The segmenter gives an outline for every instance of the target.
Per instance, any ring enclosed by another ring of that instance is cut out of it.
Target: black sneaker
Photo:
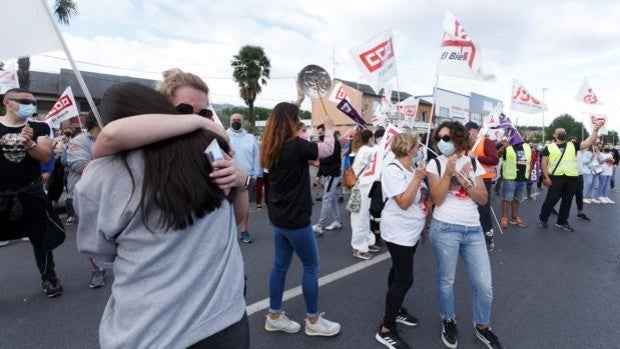
[[[398,323],[405,324],[403,325],[414,327],[419,325],[419,320],[415,317],[409,314],[407,310],[404,308],[400,308],[399,312],[396,318],[396,322]]]
[[[488,349],[503,349],[503,347],[499,341],[497,336],[494,333],[490,327],[484,329],[480,329],[475,325],[475,334],[478,339],[484,344],[485,344]]]
[[[412,348],[399,336],[398,331],[394,330],[387,332],[381,332],[380,330],[376,333],[375,338],[378,342],[391,349],[407,349]]]
[[[590,221],[590,219],[586,214],[582,213],[581,213],[577,215],[578,218],[585,221]]]
[[[574,232],[574,229],[567,223],[563,224],[555,223],[555,225],[556,227],[564,230],[568,232]]]
[[[457,348],[458,342],[458,330],[456,325],[456,321],[452,319],[443,319],[442,324],[442,328],[441,339],[445,346],[452,349]]]
[[[56,297],[62,295],[63,289],[60,283],[60,282],[56,276],[52,276],[45,279],[42,284],[42,290],[47,297],[50,298]]]
[[[548,227],[548,222],[542,221],[542,219],[539,223],[540,227],[544,228],[545,229],[549,228]]]
[[[493,231],[491,230],[492,231],[485,232],[485,240],[488,252],[492,252],[493,251],[495,246],[494,244]]]

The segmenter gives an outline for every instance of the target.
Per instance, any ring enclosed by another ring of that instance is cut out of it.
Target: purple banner
[[[343,99],[338,103],[337,108],[354,121],[358,124],[361,125],[365,125],[366,123],[364,120],[358,113],[350,103],[347,99]]]
[[[522,137],[517,130],[513,125],[509,117],[502,113],[499,118],[499,125],[495,128],[501,128],[505,130],[505,135],[509,141],[510,145],[515,146],[513,145],[519,144],[524,142]]]

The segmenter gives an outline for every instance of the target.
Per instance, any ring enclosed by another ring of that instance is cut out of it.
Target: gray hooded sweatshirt
[[[90,163],[76,187],[74,200],[80,218],[77,235],[78,250],[104,265],[112,266],[115,277],[111,294],[101,319],[99,334],[101,348],[185,348],[241,320],[245,311],[243,262],[236,236],[236,226],[232,207],[228,201],[223,201],[221,207],[199,219],[187,229],[164,233],[157,229],[158,213],[148,218],[149,227],[156,233],[149,232],[143,224],[141,211],[137,209],[143,178],[143,158],[141,150],[128,154],[128,162],[135,180],[133,192],[131,179],[119,156],[97,159]]]

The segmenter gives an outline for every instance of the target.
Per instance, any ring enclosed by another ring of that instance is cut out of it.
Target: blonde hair
[[[157,91],[158,91],[164,95],[169,99],[174,97],[175,91],[180,87],[187,86],[203,92],[208,95],[209,93],[209,89],[206,83],[198,76],[194,74],[185,72],[177,68],[173,68],[162,72],[163,80],[157,83],[155,87]]]
[[[416,146],[418,142],[418,136],[414,133],[401,133],[394,136],[394,138],[391,142],[391,151],[395,154],[396,158],[401,158],[408,155]]]

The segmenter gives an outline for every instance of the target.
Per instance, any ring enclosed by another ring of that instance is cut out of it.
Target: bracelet
[[[242,187],[243,190],[247,190],[249,186],[251,181],[251,178],[248,174],[245,181],[245,183]]]
[[[36,146],[37,148],[37,143],[33,141],[32,145],[31,145],[27,147],[26,146],[26,150],[29,150],[27,151],[34,149]]]

